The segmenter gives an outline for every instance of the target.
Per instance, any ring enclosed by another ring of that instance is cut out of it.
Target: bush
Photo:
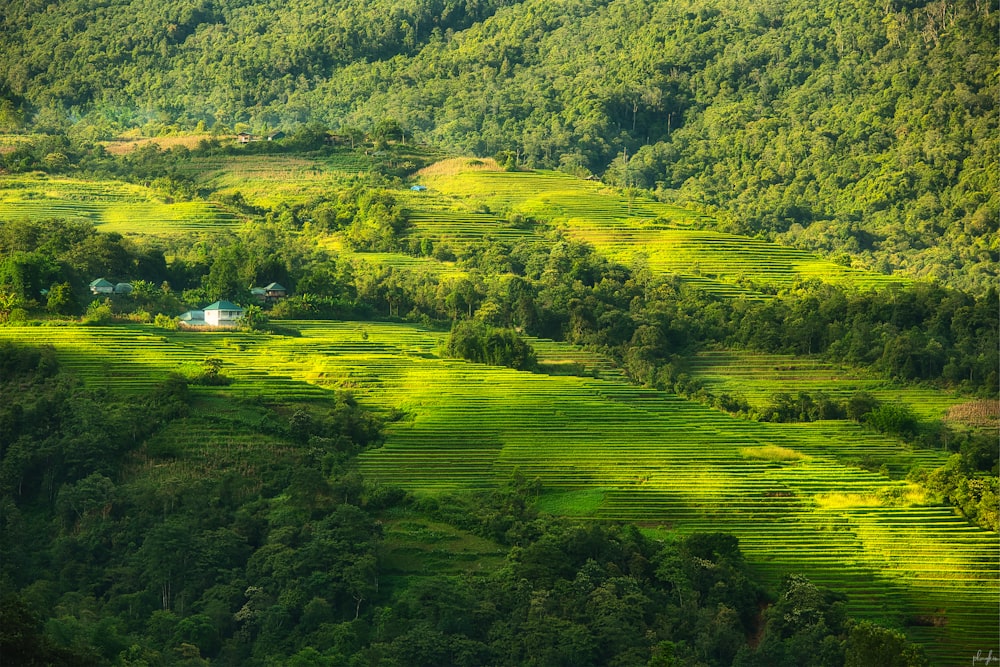
[[[531,346],[512,329],[495,328],[480,322],[470,321],[463,321],[454,326],[450,335],[447,348],[448,354],[475,362],[499,366],[505,366],[519,370],[534,370],[537,366],[536,354]]]
[[[153,323],[156,327],[173,330],[178,329],[178,319],[161,313],[160,313],[155,316]]]
[[[106,299],[103,301],[94,301],[89,304],[83,319],[84,324],[92,324],[101,325],[111,323],[114,319],[114,314],[111,307],[110,300]]]
[[[863,421],[881,432],[905,438],[911,438],[917,434],[919,424],[916,417],[907,406],[900,404],[881,404],[863,416]]]

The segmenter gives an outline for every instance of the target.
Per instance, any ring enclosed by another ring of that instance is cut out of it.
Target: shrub
[[[449,354],[479,363],[508,367],[520,370],[532,370],[537,368],[537,359],[533,348],[513,330],[497,328],[475,321],[463,321],[453,327],[448,343],[447,350]]]
[[[82,321],[86,324],[94,324],[98,325],[107,324],[114,320],[114,314],[111,307],[110,300],[106,299],[102,301],[94,301],[89,304]]]
[[[153,323],[156,327],[173,330],[178,329],[178,319],[161,313],[160,313],[155,316]]]
[[[868,412],[862,420],[881,432],[906,438],[910,438],[916,435],[919,425],[916,417],[907,406],[900,404],[883,404]]]

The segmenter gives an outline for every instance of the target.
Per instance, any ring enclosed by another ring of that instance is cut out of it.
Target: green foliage
[[[220,357],[207,357],[201,362],[200,372],[191,377],[190,381],[196,384],[210,386],[224,386],[232,383],[232,378],[221,373],[224,362]]]
[[[794,397],[784,392],[773,395],[771,404],[762,411],[760,418],[765,421],[788,422],[798,421],[803,422],[832,419],[841,419],[846,415],[847,409],[843,402],[831,398],[819,391],[815,395],[807,392],[800,392]]]
[[[245,308],[242,316],[239,322],[239,328],[249,331],[262,331],[268,328],[269,317],[259,305],[250,305]]]
[[[49,311],[56,314],[69,315],[73,315],[77,313],[79,308],[72,286],[67,282],[52,285],[47,296],[47,302],[46,306]]]
[[[23,375],[34,376],[45,378],[50,377],[56,373],[58,366],[54,348],[50,346],[40,347],[31,347],[23,346],[7,341],[1,341],[0,346],[0,377],[11,380]]]
[[[905,405],[899,404],[881,404],[862,416],[863,421],[880,431],[904,438],[911,438],[917,433],[918,427],[917,419]]]
[[[847,628],[842,598],[829,591],[821,589],[803,576],[793,575],[786,578],[782,585],[777,601],[764,612],[765,624],[763,637],[755,652],[742,651],[734,664],[743,667],[754,665],[790,665],[808,664],[828,666],[842,665],[844,660],[844,638]]]
[[[322,441],[343,441],[345,451],[354,452],[377,437],[379,423],[348,396],[340,396],[317,421],[301,457],[279,448],[274,454],[235,455],[220,474],[199,474],[196,459],[174,468],[176,487],[166,486],[125,466],[127,458],[142,449],[151,435],[173,429],[172,420],[187,418],[188,384],[175,375],[137,401],[89,392],[43,365],[44,351],[2,345],[3,380],[28,391],[15,399],[5,385],[0,437],[0,577],[4,582],[0,649],[19,664],[96,664],[158,662],[172,654],[171,664],[205,664],[208,657],[230,663],[254,660],[283,662],[329,623],[348,622],[367,612],[378,589],[375,550],[380,528],[360,506],[364,487],[356,476],[329,477],[330,461],[320,464]],[[241,427],[229,421],[228,436],[260,443],[276,415],[266,411]],[[118,571],[115,583],[92,595],[87,582]],[[203,428],[223,418],[232,405],[225,401],[211,407]],[[234,471],[246,463],[261,465],[262,495],[258,482]],[[289,639],[287,622],[302,618],[302,627]],[[33,516],[30,537],[20,517]]]
[[[447,349],[448,354],[475,362],[509,367],[520,370],[532,370],[538,364],[532,347],[514,331],[494,328],[480,322],[466,320],[455,323],[448,340]]]
[[[153,320],[154,325],[160,328],[171,330],[174,330],[178,328],[178,319],[162,313],[158,313]]]
[[[62,647],[45,629],[41,620],[21,597],[6,591],[0,601],[0,654],[11,664],[26,665],[72,664],[81,666],[100,665],[104,662],[91,648]]]
[[[971,521],[989,530],[1000,531],[1000,480],[996,475],[996,467],[997,455],[995,445],[991,440],[993,447],[990,461],[993,469],[991,474],[985,474],[972,464],[975,460],[964,453],[952,455],[945,465],[929,471],[925,470],[916,471],[910,476],[925,485],[933,494],[957,507]]]
[[[878,407],[879,403],[875,397],[866,392],[855,392],[848,400],[846,407],[846,413],[847,417],[856,421],[863,421],[866,415]]]
[[[996,14],[986,4],[918,2],[898,6],[840,5],[830,0],[760,8],[700,0],[682,8],[646,0],[502,3],[418,2],[403,8],[382,1],[359,8],[343,2],[306,1],[290,6],[221,0],[205,5],[171,4],[164,13],[133,5],[106,12],[77,2],[61,3],[56,11],[28,3],[4,17],[0,74],[0,125],[70,132],[76,143],[36,140],[2,157],[7,169],[45,168],[56,171],[80,162],[80,145],[137,127],[150,136],[207,126],[218,132],[285,130],[289,140],[253,142],[242,150],[265,153],[291,145],[310,151],[320,145],[319,123],[331,127],[354,146],[367,136],[377,150],[412,136],[467,153],[502,156],[512,166],[543,164],[576,173],[601,172],[610,183],[649,188],[720,211],[733,229],[769,235],[835,255],[849,253],[866,266],[933,278],[980,292],[990,284],[999,206],[993,189],[997,130],[991,102],[996,98]],[[357,239],[365,245],[382,237],[378,230],[357,229]],[[159,176],[186,188],[183,173]],[[121,47],[107,52],[108,35],[121,37]],[[151,158],[135,156],[133,169],[145,169]]]
[[[88,304],[86,311],[83,317],[84,324],[99,325],[105,325],[111,323],[115,318],[110,299],[96,300]]]
[[[926,658],[918,648],[908,642],[902,633],[875,625],[869,622],[862,621],[856,623],[851,627],[846,646],[844,667],[862,667],[875,664],[891,667],[921,667],[929,664]]]
[[[345,239],[352,249],[370,251],[389,251],[398,249],[400,245],[398,237],[408,224],[403,210],[397,203],[393,195],[386,191],[368,190],[359,196],[356,204],[357,208],[352,220],[345,230]]]
[[[4,345],[1,351],[4,383],[19,383],[24,393],[17,398],[10,392],[11,384],[3,385],[9,399],[0,412],[0,422],[4,426],[0,441],[0,492],[21,502],[42,498],[52,498],[68,518],[73,515],[79,519],[108,504],[115,491],[110,478],[126,455],[166,420],[177,414],[186,398],[182,392],[157,389],[145,399],[131,405],[84,389],[67,377],[56,372],[57,366],[50,352]]]

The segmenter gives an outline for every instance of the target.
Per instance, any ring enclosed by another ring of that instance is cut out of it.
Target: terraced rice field
[[[832,398],[845,399],[859,391],[867,392],[884,402],[905,404],[920,418],[930,420],[943,420],[951,406],[961,403],[967,399],[931,388],[906,387],[879,378],[865,377],[858,371],[853,371],[821,360],[785,355],[727,350],[699,352],[689,363],[688,369],[692,377],[701,380],[710,392],[717,395],[725,393],[746,400],[752,407],[762,407],[769,404],[774,394],[779,392],[789,394],[822,392]]]
[[[614,377],[546,376],[443,359],[437,355],[444,335],[413,326],[371,323],[296,322],[302,337],[259,337],[229,332],[164,332],[148,326],[0,328],[0,337],[53,343],[65,362],[92,383],[139,391],[172,369],[215,355],[224,360],[223,372],[236,380],[230,387],[197,389],[204,395],[220,391],[250,396],[323,400],[331,388],[350,389],[363,403],[379,409],[400,408],[407,416],[391,425],[385,445],[360,457],[361,470],[367,478],[425,493],[490,487],[517,470],[543,481],[542,506],[584,518],[635,521],[652,531],[729,531],[738,536],[750,561],[774,584],[787,572],[799,572],[824,585],[847,592],[850,613],[877,619],[902,620],[939,665],[967,664],[977,650],[1000,649],[997,622],[999,593],[997,535],[971,526],[949,508],[929,503],[919,487],[843,463],[852,457],[895,455],[937,463],[945,459],[935,452],[912,453],[892,441],[835,422],[783,425],[742,421],[675,396],[631,386]],[[600,358],[544,340],[538,344],[543,361],[572,360],[591,370],[603,362]]]
[[[345,249],[335,236],[324,243],[324,247],[337,252],[340,259],[381,267],[420,274],[427,274],[442,278],[457,278],[466,276],[468,272],[457,266],[455,262],[440,261],[430,257],[418,257],[401,253],[379,252],[357,252]]]
[[[168,203],[158,200],[152,191],[141,186],[115,181],[90,181],[68,178],[47,177],[43,173],[0,178],[0,220],[60,218],[92,222],[102,231],[129,234],[167,235],[232,228],[243,222],[233,213],[214,203],[197,201]]]
[[[817,278],[828,282],[850,284],[864,289],[902,284],[901,279],[844,267],[807,252],[773,243],[701,228],[709,218],[697,212],[639,197],[627,198],[595,182],[583,180],[558,172],[507,172],[480,168],[466,171],[457,166],[454,173],[435,174],[432,170],[420,180],[430,187],[428,194],[459,200],[485,201],[492,211],[514,211],[558,224],[573,237],[589,243],[612,259],[629,266],[643,266],[655,272],[674,273],[707,290],[726,296],[759,296],[759,286],[787,288],[802,280]]]
[[[519,229],[511,226],[496,216],[486,213],[470,211],[451,210],[443,209],[421,209],[411,210],[408,214],[409,221],[416,229],[420,238],[428,238],[437,243],[446,242],[458,244],[479,243],[486,241],[515,241],[536,236],[529,230]]]
[[[223,156],[194,157],[184,163],[181,171],[188,174],[198,182],[222,194],[233,194],[238,191],[252,204],[271,209],[282,203],[299,204],[321,195],[329,195],[331,188],[338,188],[346,181],[371,169],[370,159],[360,153],[345,150],[324,158],[308,158],[284,154],[254,154]]]
[[[139,148],[150,146],[155,146],[160,150],[167,150],[181,146],[188,149],[196,149],[202,141],[209,141],[213,139],[225,139],[211,134],[199,134],[177,135],[154,137],[122,137],[115,140],[99,142],[107,152],[114,155],[122,155],[127,154]]]

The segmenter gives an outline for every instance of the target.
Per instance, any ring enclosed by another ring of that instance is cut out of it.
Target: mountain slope
[[[316,121],[334,128],[371,128],[391,119],[419,139],[485,156],[509,151],[518,160],[578,172],[594,171],[619,185],[662,188],[664,196],[693,202],[722,213],[729,231],[769,234],[810,249],[849,256],[863,266],[981,290],[995,279],[997,240],[997,49],[998,14],[981,2],[901,1],[872,5],[786,0],[737,9],[716,0],[571,0],[566,2],[440,1],[336,3],[217,0],[160,3],[108,0],[102,3],[25,3],[6,12],[0,36],[0,125],[15,126],[23,119],[42,129],[70,128],[77,138],[106,138],[133,126],[154,134],[174,127],[267,128]]]

